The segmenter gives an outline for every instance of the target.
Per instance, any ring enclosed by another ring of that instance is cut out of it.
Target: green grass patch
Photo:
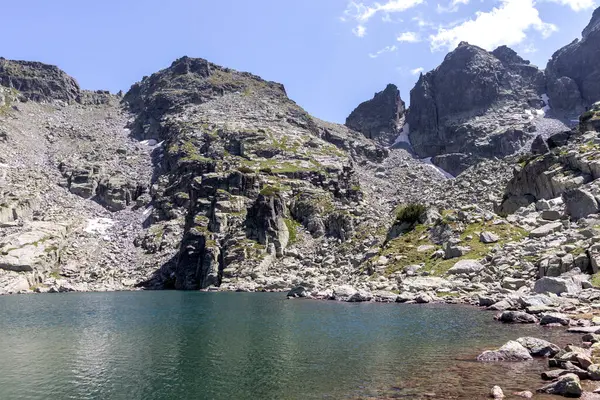
[[[289,244],[293,244],[297,242],[298,238],[298,231],[300,227],[300,223],[292,219],[284,219],[284,221],[289,232]]]
[[[444,275],[457,262],[464,259],[480,259],[484,257],[497,245],[503,246],[507,243],[521,240],[527,236],[527,230],[508,224],[499,224],[495,225],[491,222],[477,222],[463,227],[457,223],[450,223],[455,230],[462,230],[461,237],[461,246],[467,246],[471,249],[465,256],[448,260],[440,259],[434,259],[430,257],[433,252],[442,248],[430,241],[428,227],[419,224],[411,231],[389,241],[384,248],[381,254],[392,260],[386,271],[387,275],[401,270],[408,265],[424,265],[423,270],[437,276]],[[500,237],[499,242],[494,244],[484,244],[479,241],[479,233],[484,231],[492,232]],[[425,252],[417,252],[418,247],[423,245],[431,245],[435,248]]]

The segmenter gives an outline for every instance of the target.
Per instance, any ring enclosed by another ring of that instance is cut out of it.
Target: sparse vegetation
[[[418,222],[421,215],[427,211],[427,207],[422,204],[413,203],[401,206],[396,210],[396,224],[401,224],[405,223],[407,224],[414,225]]]

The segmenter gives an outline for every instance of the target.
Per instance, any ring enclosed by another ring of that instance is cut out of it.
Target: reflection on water
[[[492,385],[499,384],[507,393],[538,388],[540,384],[538,377],[545,364],[541,361],[501,364],[482,364],[471,361],[483,350],[501,345],[508,340],[527,335],[550,339],[561,344],[579,341],[579,336],[568,336],[561,330],[546,330],[533,326],[511,326],[494,323],[491,314],[467,307],[364,304],[287,300],[280,294],[145,292],[141,293],[102,293],[0,297],[0,399],[124,399],[128,400],[189,399],[338,399],[342,398],[485,399]]]

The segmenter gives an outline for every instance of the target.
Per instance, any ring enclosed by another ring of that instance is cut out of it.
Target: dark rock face
[[[14,61],[0,58],[0,85],[13,88],[17,90],[26,98],[33,101],[46,102],[53,100],[62,100],[70,103],[78,101],[80,94],[80,90],[79,86],[75,80],[57,67],[38,62],[20,61]]]
[[[587,106],[600,100],[600,7],[594,11],[591,21],[583,31],[581,40],[576,40],[554,53],[546,68],[548,93],[552,107],[567,111],[576,112],[580,111],[582,106]]]
[[[374,98],[359,105],[350,115],[346,120],[345,125],[349,128],[362,133],[368,138],[375,140],[381,144],[392,145],[404,123],[405,109],[405,104],[402,100],[398,89],[395,85],[389,84],[384,91],[375,94]]]
[[[456,174],[462,172],[466,167],[481,158],[488,158],[512,154],[522,146],[535,129],[531,123],[523,119],[524,110],[542,105],[540,96],[544,88],[544,75],[539,69],[520,57],[505,45],[491,53],[463,42],[453,52],[449,53],[438,68],[420,77],[415,87],[411,92],[411,107],[407,118],[410,128],[410,139],[416,153],[421,157],[434,157],[446,154],[461,154],[466,161],[449,173]]]

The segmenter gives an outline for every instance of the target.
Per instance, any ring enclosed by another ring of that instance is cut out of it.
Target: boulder
[[[570,318],[567,315],[559,313],[544,313],[540,321],[540,325],[559,324],[563,325],[564,326],[568,326],[570,322]]]
[[[552,343],[545,340],[532,337],[522,337],[518,339],[517,338],[517,342],[527,349],[532,356],[545,357],[552,357],[561,351],[560,347]]]
[[[477,358],[478,361],[490,362],[497,361],[522,361],[531,360],[532,357],[527,349],[519,343],[515,341],[509,341],[499,349],[491,351],[486,351],[479,355]]]
[[[532,154],[537,155],[541,155],[545,154],[549,152],[549,148],[547,144],[542,135],[538,135],[534,140],[532,143],[531,150]]]
[[[299,286],[292,289],[287,293],[287,297],[290,298],[299,298],[310,297],[310,293],[306,288],[302,286]]]
[[[534,292],[539,293],[553,293],[558,295],[565,294],[576,294],[582,291],[582,287],[573,281],[573,279],[569,278],[548,277],[544,277],[535,282],[534,288]]]
[[[476,273],[480,272],[484,268],[482,264],[476,260],[461,260],[456,263],[453,267],[449,269],[448,274],[454,275],[467,274]]]
[[[496,400],[503,399],[505,398],[505,396],[502,390],[499,386],[495,386],[491,389],[490,396],[490,397]]]
[[[581,385],[580,378],[575,374],[569,373],[558,377],[557,381],[543,387],[537,390],[540,393],[544,393],[556,395],[561,395],[567,397],[581,397],[583,390]]]
[[[497,319],[502,322],[507,323],[537,323],[537,318],[527,313],[518,311],[504,311],[499,315]]]
[[[341,285],[333,288],[333,297],[335,300],[342,301],[348,301],[354,296],[358,293],[358,290],[353,287],[354,286],[346,285]]]
[[[554,222],[556,223],[552,223],[544,225],[543,225],[533,230],[529,233],[530,238],[541,238],[549,235],[555,232],[560,231],[563,229],[563,224],[560,222]]]
[[[487,232],[485,231],[480,233],[480,242],[487,244],[496,243],[500,240],[499,236],[491,232]]]
[[[569,190],[562,194],[562,197],[566,207],[566,212],[571,218],[576,220],[587,217],[592,214],[597,214],[600,209],[597,201],[593,195],[587,191],[579,188],[575,189]]]

